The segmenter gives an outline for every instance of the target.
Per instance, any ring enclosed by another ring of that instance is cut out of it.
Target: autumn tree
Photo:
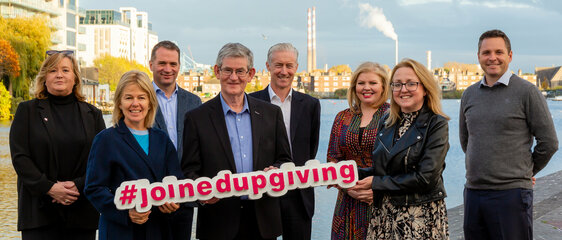
[[[147,73],[152,80],[152,74],[150,70],[146,67],[134,61],[131,61],[125,58],[121,57],[114,57],[107,54],[97,58],[93,60],[94,66],[98,69],[99,73],[99,80],[100,84],[109,84],[111,91],[115,91],[117,84],[124,73],[131,70],[138,70]]]
[[[352,71],[348,64],[344,64],[342,65],[332,66],[329,70],[329,72],[334,72],[338,74],[347,73],[351,73]]]
[[[3,54],[0,54],[0,79],[5,85],[9,85],[10,81],[10,78],[14,78],[19,76],[20,72],[19,57],[9,42],[3,39],[0,39],[0,52]]]
[[[8,92],[3,84],[0,84],[0,120],[6,120],[10,119],[11,115],[11,111],[12,99],[10,93]]]
[[[15,98],[30,99],[29,88],[33,80],[36,76],[45,58],[45,53],[51,45],[51,34],[53,30],[49,26],[49,19],[41,15],[37,15],[32,17],[26,17],[6,18],[0,17],[0,39],[4,39],[9,42],[19,57],[20,74],[17,77],[9,78],[9,82],[6,83],[8,90]]]
[[[262,84],[261,83],[256,76],[250,83],[246,85],[245,90],[245,92],[250,93],[262,90],[263,88]]]

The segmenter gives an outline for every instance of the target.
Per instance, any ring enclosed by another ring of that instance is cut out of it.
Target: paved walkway
[[[562,171],[560,171],[537,179],[534,189],[534,204],[533,208],[534,228],[534,239],[539,240],[562,240]],[[448,210],[450,237],[450,239],[464,239],[462,226],[463,224],[463,205],[461,205]]]

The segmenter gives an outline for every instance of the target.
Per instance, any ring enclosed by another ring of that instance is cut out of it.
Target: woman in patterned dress
[[[372,197],[374,208],[368,231],[367,239],[449,239],[447,212],[444,200],[446,196],[443,182],[442,173],[445,167],[445,158],[449,148],[448,139],[448,118],[441,109],[439,87],[430,72],[420,63],[410,59],[405,59],[396,66],[392,71],[390,88],[392,92],[391,105],[389,114],[384,116],[379,125],[379,129],[372,156],[373,166],[359,171],[362,180],[348,191],[371,189],[373,193]],[[369,198],[359,198],[365,201]]]
[[[378,128],[378,122],[390,106],[386,102],[389,90],[387,73],[378,63],[366,62],[359,66],[353,74],[348,92],[348,98],[349,108],[338,113],[333,123],[328,150],[327,161],[336,162],[344,160],[355,160],[358,167],[370,167],[372,163],[370,158]],[[354,191],[340,189],[335,207],[332,226],[331,239],[365,239],[371,213],[370,200],[358,201],[358,197],[372,198],[372,193],[370,189]]]

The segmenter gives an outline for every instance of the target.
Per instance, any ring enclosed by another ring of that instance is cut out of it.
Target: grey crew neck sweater
[[[466,173],[466,187],[472,189],[499,190],[518,188],[532,189],[531,177],[544,168],[558,148],[558,142],[552,118],[544,97],[535,86],[513,74],[508,85],[499,84],[491,87],[481,86],[479,81],[466,89],[462,97],[460,111],[459,124],[461,147],[465,153]],[[536,146],[532,150],[533,136],[537,142]]]

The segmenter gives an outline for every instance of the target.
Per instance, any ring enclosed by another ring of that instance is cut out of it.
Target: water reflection
[[[17,197],[16,178],[16,174],[12,166],[9,149],[9,132],[10,122],[6,121],[0,121],[0,233],[1,239],[20,239],[21,235],[17,230]]]

